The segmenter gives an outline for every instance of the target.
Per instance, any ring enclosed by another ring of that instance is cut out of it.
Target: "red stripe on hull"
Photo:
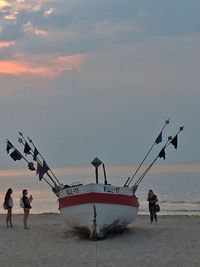
[[[115,204],[118,205],[125,205],[129,206],[138,207],[139,205],[137,197],[133,196],[124,195],[120,194],[112,194],[100,193],[96,193],[92,192],[94,193],[87,193],[78,195],[68,196],[64,197],[59,199],[59,208],[62,208],[76,205],[92,203]]]

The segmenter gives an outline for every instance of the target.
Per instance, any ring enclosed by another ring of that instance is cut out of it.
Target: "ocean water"
[[[154,193],[158,196],[159,202],[161,209],[160,214],[167,215],[167,214],[184,215],[200,215],[200,173],[190,172],[192,173],[181,173],[149,174],[143,179],[136,192],[140,205],[139,210],[139,214],[148,214],[147,194],[149,189],[153,189]],[[58,202],[56,197],[49,186],[43,181],[39,181],[35,174],[27,170],[21,173],[13,171],[11,174],[7,174],[0,172],[0,213],[5,213],[3,206],[3,201],[6,191],[10,186],[13,190],[14,207],[12,212],[17,213],[22,213],[19,203],[22,191],[24,188],[28,189],[29,194],[33,194],[32,210],[31,212],[36,214],[41,213],[59,212],[58,209]],[[59,173],[59,180],[64,184],[71,184],[74,182],[80,182],[84,184],[88,183],[95,182],[94,170],[88,169],[74,168],[73,170],[69,168],[62,172]],[[108,182],[116,186],[122,186],[126,180],[125,176],[121,179],[123,171],[115,171],[114,176],[110,171],[108,178]],[[103,182],[103,178],[99,177],[99,182]]]
[[[168,214],[183,215],[181,214],[188,215],[200,215],[200,173],[191,173],[183,174],[165,174],[146,177],[138,189],[137,195],[140,201],[140,213],[143,214],[148,212],[147,201],[146,201],[148,189],[153,189],[154,192],[158,197],[161,210],[160,214],[166,215]]]

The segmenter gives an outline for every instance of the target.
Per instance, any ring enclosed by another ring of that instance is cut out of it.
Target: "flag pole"
[[[127,187],[127,184],[130,179],[130,177],[128,177],[124,185],[124,187]]]
[[[24,142],[26,142],[26,140],[23,135],[22,132],[19,132],[19,134],[22,138],[23,140],[19,140],[18,138],[19,143],[20,141],[25,147],[25,144],[23,142],[24,139]],[[54,186],[57,186],[56,182],[54,180],[48,172],[48,170],[46,173],[52,182],[53,182]],[[42,162],[37,158],[36,162],[37,161],[42,167]],[[32,157],[34,152],[32,148],[31,147],[30,149],[32,153],[31,152]],[[42,179],[44,179],[44,176],[42,176]],[[42,159],[44,160],[43,157]],[[35,146],[34,147],[35,149]],[[49,169],[50,171],[50,168]]]
[[[131,188],[135,194],[136,189],[137,191],[138,186],[147,173],[151,168],[159,157],[161,151],[166,148],[167,145],[169,141],[169,138],[166,143],[160,151],[159,153],[152,162],[147,168],[141,175],[137,180],[133,186]]]
[[[164,125],[161,130],[159,135],[158,136],[155,140],[153,144],[152,145],[144,158],[136,170],[132,177],[127,179],[124,185],[125,186],[129,186],[132,181],[136,175],[146,159],[150,153],[156,143],[157,138],[160,136],[167,125],[168,123],[169,125],[170,118],[167,120],[166,120]]]
[[[19,155],[28,163],[29,163],[29,162],[17,148],[7,139],[6,143],[8,144],[8,142],[9,142],[13,149],[16,150]]]
[[[168,145],[173,142],[172,141],[174,140],[174,137],[175,139],[182,130],[183,132],[184,126],[181,126],[179,129],[179,130],[175,136],[171,139],[171,142],[169,142],[169,144],[166,146],[170,146]]]
[[[30,163],[23,155],[11,142],[7,139],[6,143],[7,141],[7,145],[9,141],[10,145],[12,145],[12,148],[16,150],[17,152],[17,154],[18,152],[20,156],[29,164]],[[43,176],[44,181],[53,189],[54,188]]]
[[[37,149],[38,153],[41,157],[43,160],[44,161],[46,162],[42,155],[41,154],[36,147],[32,140],[33,139],[31,139],[28,137],[27,137],[30,143],[33,145],[34,149]],[[49,170],[54,177],[60,186],[60,183],[58,179],[53,172],[49,166],[48,165],[49,169]]]
[[[172,139],[172,136],[169,136],[167,141],[165,145],[163,147],[159,153],[156,157],[148,167],[138,179],[135,183],[131,188],[133,191],[133,193],[135,193],[138,187],[138,186],[141,182],[145,176],[151,168],[156,161],[160,156],[161,151],[164,151],[169,145],[176,136],[178,136],[178,134],[182,131],[183,131],[184,126],[182,126],[174,137]]]

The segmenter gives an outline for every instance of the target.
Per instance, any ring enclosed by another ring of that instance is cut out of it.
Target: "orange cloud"
[[[16,19],[16,15],[14,14],[10,14],[3,17],[7,20],[15,20]]]
[[[0,73],[4,74],[17,75],[31,74],[36,75],[52,78],[58,75],[62,72],[66,70],[78,69],[83,61],[85,57],[84,55],[76,55],[72,56],[66,56],[50,58],[43,58],[44,59],[42,64],[41,65],[41,60],[42,58],[38,59],[38,62],[34,62],[34,65],[30,60],[29,62],[18,59],[16,60],[4,60],[0,61]]]
[[[0,61],[0,73],[7,74],[15,75],[30,74],[35,74],[43,76],[52,76],[53,74],[52,70],[51,70],[46,67],[42,67],[32,66],[28,64],[23,62],[19,62],[14,60],[8,60],[6,61]]]
[[[4,48],[15,45],[15,42],[13,41],[8,42],[4,41],[0,41],[0,48]]]

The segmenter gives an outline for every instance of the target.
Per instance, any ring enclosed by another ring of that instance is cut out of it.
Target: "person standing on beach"
[[[12,188],[9,188],[6,193],[4,200],[4,204],[3,205],[5,210],[7,210],[6,223],[8,228],[9,226],[12,227],[13,227],[12,219],[12,215],[13,201],[13,197],[12,199],[11,195],[13,192]]]
[[[154,193],[153,190],[150,189],[148,193],[148,197],[147,200],[149,203],[149,205],[150,219],[151,222],[152,224],[154,219],[157,224],[157,221],[156,206],[157,201],[158,203],[158,199],[157,197]]]
[[[24,206],[24,215],[23,219],[24,229],[29,229],[27,225],[28,219],[30,213],[30,209],[32,208],[30,204],[32,201],[33,199],[31,194],[29,198],[28,195],[27,197],[28,193],[27,189],[24,189],[22,192],[22,199]]]

